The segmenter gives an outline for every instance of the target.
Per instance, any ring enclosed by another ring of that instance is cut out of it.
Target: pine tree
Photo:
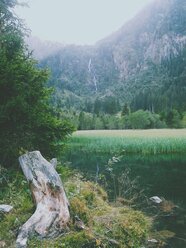
[[[24,43],[24,28],[19,20],[13,15],[12,8],[16,5],[16,1],[10,0],[1,0],[0,5],[0,89],[0,149],[1,163],[4,165],[15,163],[19,154],[24,150],[40,150],[45,156],[54,155],[59,147],[57,144],[69,134],[73,129],[71,125],[58,119],[54,114],[52,109],[49,105],[50,90],[45,87],[45,83],[48,78],[48,72],[45,70],[38,69],[36,61],[33,60]]]

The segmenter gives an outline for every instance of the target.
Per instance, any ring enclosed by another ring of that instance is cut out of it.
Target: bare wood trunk
[[[70,218],[69,209],[69,204],[65,192],[63,188],[62,182],[58,174],[55,169],[57,163],[57,159],[53,159],[49,162],[43,157],[39,151],[33,151],[25,154],[19,157],[19,161],[25,176],[30,185],[33,197],[36,204],[36,209],[34,213],[28,220],[21,228],[16,241],[16,246],[22,248],[27,246],[27,241],[30,235],[37,234],[41,238],[46,238],[55,237],[62,233],[67,227]]]

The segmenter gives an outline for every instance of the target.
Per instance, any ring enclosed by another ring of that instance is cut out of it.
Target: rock
[[[163,201],[157,196],[154,196],[150,198],[151,201],[157,204],[159,204]]]
[[[150,248],[155,248],[159,247],[159,241],[153,238],[148,240],[147,241],[147,247]],[[160,245],[160,247],[161,247],[161,246]]]
[[[155,239],[149,239],[148,242],[150,243],[154,243],[154,244],[159,242]]]
[[[12,206],[3,204],[4,205],[0,205],[0,212],[8,213],[14,208]]]

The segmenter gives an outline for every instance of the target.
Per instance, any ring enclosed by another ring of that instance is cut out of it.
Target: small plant
[[[112,180],[113,184],[114,202],[115,201],[116,201],[117,196],[116,181],[116,177],[114,173],[114,165],[120,161],[121,157],[122,156],[115,156],[110,159],[108,161],[107,165],[105,165],[105,169],[109,174]]]
[[[136,176],[133,180],[130,176],[130,169],[126,168],[118,178],[118,184],[117,182],[118,188],[118,198],[120,199],[120,203],[122,198],[124,200],[124,204],[127,204],[133,207],[142,205],[145,200],[146,202],[146,197],[143,189],[140,189],[139,178],[137,177]]]

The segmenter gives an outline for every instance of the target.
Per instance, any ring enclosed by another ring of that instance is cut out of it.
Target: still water
[[[105,180],[107,180],[108,189],[110,199],[114,200],[114,194],[118,194],[118,189],[119,187],[118,182],[115,182],[115,193],[114,190],[113,178],[108,174],[112,173],[116,179],[120,177],[125,170],[129,171],[130,180],[134,180],[137,178],[139,190],[144,190],[146,197],[157,196],[171,202],[176,206],[174,210],[171,214],[166,214],[159,216],[156,220],[154,227],[155,231],[162,231],[167,230],[175,234],[175,236],[169,239],[165,247],[170,248],[182,248],[186,247],[186,155],[154,155],[150,156],[136,155],[123,155],[118,162],[112,164],[112,169],[108,168],[108,162],[111,157],[108,155],[101,156],[84,153],[78,154],[74,151],[69,150],[69,152],[63,157],[63,161],[70,161],[72,167],[77,169],[84,174],[87,179],[96,180],[101,176],[104,176]]]

